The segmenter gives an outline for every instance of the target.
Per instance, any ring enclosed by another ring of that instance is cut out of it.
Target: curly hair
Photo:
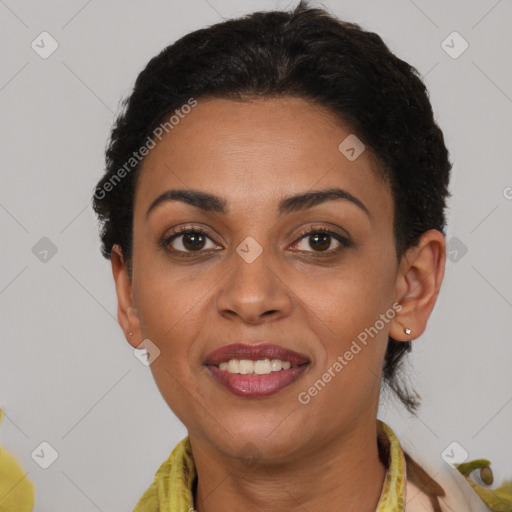
[[[291,96],[303,98],[329,110],[355,133],[378,164],[375,171],[390,187],[394,203],[393,231],[397,257],[399,261],[405,250],[417,244],[424,231],[435,229],[445,234],[445,211],[451,165],[442,132],[435,121],[427,90],[416,69],[393,54],[378,35],[363,29],[357,24],[339,20],[323,9],[311,7],[304,0],[292,11],[256,12],[239,18],[227,20],[185,35],[152,58],[137,78],[131,95],[125,100],[114,124],[106,151],[106,169],[94,192],[93,205],[101,226],[102,254],[109,259],[114,244],[119,244],[131,273],[133,209],[135,191],[142,159],[137,151],[148,141],[155,144],[155,129],[170,115],[179,114],[183,106],[202,98],[220,98],[244,101],[253,98]],[[410,412],[416,412],[420,397],[407,389],[401,369],[404,355],[411,349],[410,342],[399,342],[389,337],[382,378]]]

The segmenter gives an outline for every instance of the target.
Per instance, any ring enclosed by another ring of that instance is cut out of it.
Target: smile
[[[289,369],[292,365],[289,361],[282,361],[278,359],[265,359],[256,361],[245,359],[240,360],[236,359],[232,359],[228,362],[222,362],[219,364],[219,368],[233,374],[237,374],[248,375],[252,374],[263,375],[269,374],[273,372]]]
[[[295,382],[305,371],[310,363],[305,363],[299,366],[285,368],[278,370],[263,374],[251,373],[244,374],[240,373],[232,373],[226,369],[221,369],[216,366],[207,366],[208,370],[219,383],[236,395],[251,398],[258,398],[273,395]],[[255,362],[257,365],[260,361]],[[253,363],[253,361],[248,362]]]
[[[209,354],[204,363],[210,374],[224,387],[236,395],[253,398],[266,397],[274,394],[289,386],[299,378],[306,370],[310,362],[306,356],[278,345],[265,343],[251,344],[238,343],[220,347]]]

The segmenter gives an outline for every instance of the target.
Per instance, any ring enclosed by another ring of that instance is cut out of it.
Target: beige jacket
[[[445,496],[438,499],[441,507],[441,512],[489,512],[490,510],[458,470],[444,463],[439,467],[434,468],[426,466],[422,461],[421,465],[430,476],[442,487],[445,492]],[[421,490],[408,479],[406,485],[406,501],[405,512],[434,512],[434,508],[428,495]]]

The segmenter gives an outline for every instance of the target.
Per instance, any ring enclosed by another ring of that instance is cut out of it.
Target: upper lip
[[[304,355],[283,347],[279,345],[267,343],[252,344],[238,343],[234,343],[217,348],[210,352],[206,357],[204,364],[213,366],[217,366],[222,362],[227,362],[232,359],[260,360],[265,359],[277,359],[290,362],[292,365],[297,366],[309,362],[309,358]]]

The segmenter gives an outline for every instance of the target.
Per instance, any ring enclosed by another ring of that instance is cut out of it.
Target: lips
[[[288,387],[300,378],[308,368],[310,361],[307,356],[274,344],[263,343],[256,345],[237,343],[218,348],[208,354],[204,363],[210,374],[214,379],[233,394],[247,398],[262,398],[271,396]],[[220,363],[228,362],[233,359],[240,360],[278,360],[290,363],[290,367],[262,375],[254,374],[247,375],[232,373],[219,368]]]
[[[204,362],[206,366],[217,366],[222,362],[227,362],[232,359],[242,360],[243,359],[256,361],[266,359],[277,359],[290,362],[292,366],[298,366],[309,362],[309,357],[278,345],[266,343],[251,345],[240,343],[236,343],[217,348],[208,354]]]

